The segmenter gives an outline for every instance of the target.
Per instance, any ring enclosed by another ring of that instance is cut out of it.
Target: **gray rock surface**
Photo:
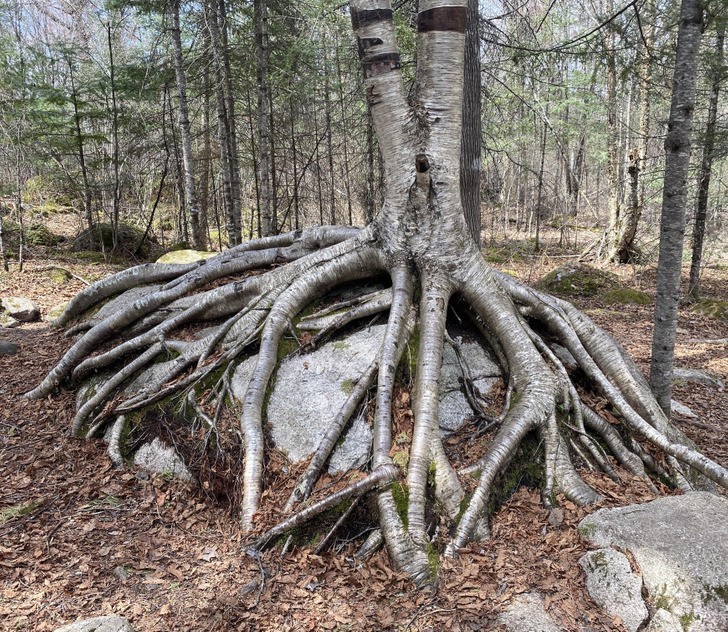
[[[57,628],[54,632],[133,632],[133,628],[129,621],[123,617],[113,616],[102,616],[80,621]]]
[[[444,347],[442,369],[440,404],[440,429],[446,432],[453,432],[458,430],[473,417],[473,411],[467,399],[463,393],[461,383],[462,370],[455,351],[451,345],[446,343]],[[460,344],[463,355],[475,387],[483,396],[487,396],[500,381],[501,370],[491,355],[478,342],[465,342]]]
[[[666,610],[679,619],[685,631],[722,631],[728,629],[728,602],[726,595],[728,584],[728,539],[725,534],[728,523],[728,499],[706,492],[694,492],[686,495],[661,498],[649,503],[614,509],[602,509],[582,520],[579,529],[583,537],[593,544],[603,547],[613,546],[631,551],[638,565],[651,602],[655,607]]]
[[[8,355],[15,355],[19,349],[19,347],[17,344],[5,341],[0,341],[0,357]]]
[[[19,320],[15,319],[6,312],[0,310],[0,327],[10,328],[19,326],[21,324]]]
[[[671,412],[680,416],[688,418],[696,418],[697,416],[689,407],[675,400],[671,400]]]
[[[128,306],[135,301],[159,289],[162,286],[158,284],[156,285],[147,285],[134,287],[119,295],[104,304],[93,316],[94,319],[101,320],[119,311]]]
[[[724,390],[725,386],[722,380],[704,371],[698,369],[684,368],[675,368],[673,371],[673,381],[677,383],[686,382],[693,382],[716,388],[720,390]]]
[[[593,600],[611,617],[619,616],[627,630],[635,632],[648,617],[648,610],[641,595],[642,579],[632,572],[628,558],[623,554],[608,547],[588,552],[578,561],[586,576],[586,588]]]
[[[345,401],[354,381],[363,373],[376,356],[385,332],[385,325],[378,325],[357,332],[341,340],[329,343],[310,353],[286,359],[281,363],[267,408],[267,417],[274,443],[293,462],[300,461],[315,451],[321,437]],[[442,373],[442,389],[440,401],[440,424],[443,432],[451,432],[460,428],[473,416],[473,412],[460,387],[461,370],[454,348],[445,344]],[[354,419],[341,444],[337,446],[330,461],[330,471],[344,471],[362,464],[368,457],[372,436],[371,429],[364,419]],[[487,395],[499,382],[501,371],[493,359],[482,346],[475,342],[465,342],[461,346],[475,386],[483,395]],[[233,396],[241,403],[258,358],[252,357],[241,363],[233,374],[232,384]]]
[[[0,302],[0,306],[6,314],[17,321],[26,322],[32,322],[40,319],[40,310],[36,304],[30,299],[25,297],[4,297]]]
[[[684,632],[680,619],[670,612],[660,607],[653,616],[645,630],[645,632]]]
[[[377,355],[386,327],[380,324],[355,333],[343,340],[329,343],[311,353],[292,357],[283,361],[278,371],[274,387],[267,406],[267,417],[273,442],[293,462],[300,461],[316,450],[321,437],[348,397],[352,384],[368,367]],[[344,471],[360,465],[367,459],[372,439],[372,431],[364,419],[355,419],[330,459],[329,471]],[[238,401],[242,401],[257,359],[249,358],[237,368],[231,380],[233,395]]]
[[[523,594],[518,596],[497,619],[497,623],[504,626],[508,632],[562,632],[563,628],[556,624],[545,611],[542,596],[537,592]]]
[[[133,463],[137,466],[149,471],[172,476],[187,481],[192,480],[192,476],[179,456],[173,448],[163,443],[159,438],[155,438],[152,442],[143,444],[137,451],[134,456]]]

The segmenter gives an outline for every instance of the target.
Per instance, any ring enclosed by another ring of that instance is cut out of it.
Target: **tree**
[[[226,435],[197,401],[206,382],[222,384],[237,359],[257,344],[257,360],[242,407],[241,424],[243,450],[241,526],[252,531],[263,496],[265,449],[263,407],[283,335],[301,310],[333,287],[384,274],[392,280],[389,291],[343,305],[327,334],[366,314],[388,311],[386,334],[375,363],[357,381],[336,422],[295,487],[288,507],[299,505],[310,494],[341,429],[371,387],[374,391],[372,470],[361,479],[307,506],[255,539],[258,547],[326,510],[369,491],[375,492],[380,530],[368,542],[384,541],[394,564],[421,585],[435,580],[437,552],[429,516],[433,510],[450,522],[452,537],[442,549],[452,556],[470,540],[488,535],[487,508],[491,492],[501,483],[500,475],[528,435],[537,436],[544,465],[543,500],[552,506],[557,492],[582,505],[600,498],[579,475],[570,457],[573,444],[616,477],[591,433],[634,475],[648,480],[646,468],[655,464],[637,440],[646,441],[668,455],[670,474],[681,487],[704,476],[728,487],[728,471],[697,452],[663,414],[642,376],[614,341],[570,304],[535,291],[488,267],[467,230],[460,197],[461,117],[467,0],[444,7],[434,0],[420,0],[417,18],[417,62],[414,94],[405,93],[391,5],[380,0],[359,0],[350,7],[367,97],[384,161],[386,197],[377,217],[364,229],[323,227],[263,238],[234,247],[201,265],[146,264],[121,272],[92,286],[73,299],[57,324],[80,319],[75,331],[84,332],[29,397],[45,397],[69,377],[79,381],[93,372],[111,370],[109,378],[77,412],[71,431],[91,437],[109,426],[110,453],[118,461],[130,417],[173,397],[187,402],[219,441]],[[508,373],[508,402],[483,455],[465,470],[476,478],[460,478],[453,468],[437,428],[440,375],[449,304],[470,315]],[[411,404],[415,419],[405,472],[393,459],[393,396],[399,362],[416,327],[418,346]],[[570,352],[581,371],[622,420],[622,435],[583,399],[551,345],[556,341]],[[136,298],[107,317],[84,315],[95,303],[131,290]],[[175,359],[143,377],[141,390],[127,395],[118,390],[165,353]],[[219,324],[192,340],[174,333],[206,319]],[[217,391],[216,407],[224,408],[226,388]],[[265,266],[275,266],[259,275],[244,273]],[[143,413],[132,425],[144,424]]]
[[[680,14],[670,114],[664,146],[666,154],[660,232],[660,242],[657,272],[657,288],[650,372],[650,385],[661,408],[669,415],[671,406],[672,377],[677,319],[677,312],[680,294],[680,281],[685,225],[685,212],[687,196],[687,179],[690,160],[692,128],[699,49],[703,26],[703,9],[700,0],[682,0]]]
[[[698,178],[698,189],[695,216],[692,239],[692,255],[688,290],[687,295],[690,300],[697,301],[699,297],[699,283],[708,204],[708,199],[714,154],[719,94],[721,85],[725,75],[724,58],[725,22],[720,18],[717,28],[715,47],[715,54],[712,63],[707,119],[705,124],[702,155]]]
[[[182,145],[182,151],[184,174],[184,185],[185,201],[188,211],[194,247],[201,250],[205,249],[207,240],[202,229],[205,223],[201,221],[196,186],[196,173],[192,145],[192,137],[187,94],[187,81],[183,61],[182,42],[180,22],[180,0],[172,0],[169,4],[169,16],[171,23],[170,31],[173,43],[173,59],[178,93],[179,107],[178,115]]]

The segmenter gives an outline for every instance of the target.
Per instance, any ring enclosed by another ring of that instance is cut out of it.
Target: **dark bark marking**
[[[393,21],[393,11],[390,9],[384,9],[364,10],[356,11],[352,9],[351,14],[352,26],[354,31],[358,31],[360,28],[384,21]]]
[[[422,11],[418,15],[418,32],[445,31],[449,31],[461,33],[465,33],[467,20],[467,7],[438,7]]]
[[[381,54],[368,56],[362,59],[362,64],[366,78],[373,77],[401,68],[400,56],[399,53],[383,53]]]

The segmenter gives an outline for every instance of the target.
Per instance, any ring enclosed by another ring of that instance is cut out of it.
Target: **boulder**
[[[674,368],[673,373],[673,382],[677,383],[692,382],[698,383],[715,388],[721,391],[726,387],[722,380],[704,371],[698,369],[684,368]]]
[[[517,596],[514,600],[498,618],[497,623],[502,626],[509,632],[562,632],[563,628],[555,623],[545,611],[542,597],[539,593],[533,592]]]
[[[661,498],[648,503],[613,509],[602,509],[583,519],[578,528],[583,537],[592,544],[602,547],[616,547],[631,553],[640,569],[649,600],[655,609],[663,609],[679,620],[683,630],[687,632],[704,631],[710,632],[728,629],[728,543],[724,527],[728,522],[728,499],[706,492],[694,492],[685,495]]]
[[[628,558],[622,553],[610,548],[604,548],[589,552],[580,558],[579,563],[586,575],[586,588],[595,603],[613,618],[619,616],[622,620],[624,627],[631,632],[636,632],[647,618],[649,613],[641,595],[642,579],[632,572]]]
[[[32,322],[40,319],[40,310],[36,304],[31,300],[25,297],[4,297],[0,302],[0,306],[5,313],[15,320],[23,322]]]
[[[210,258],[220,254],[215,252],[200,251],[189,249],[181,249],[168,252],[157,259],[156,263],[179,264],[186,264]]]
[[[655,612],[646,629],[646,632],[684,632],[680,619],[665,609],[660,608]]]
[[[267,408],[267,417],[273,442],[293,462],[298,462],[315,451],[322,436],[350,393],[353,384],[374,360],[383,339],[386,327],[378,325],[357,332],[341,340],[331,342],[310,353],[287,358],[280,364]],[[362,464],[368,458],[373,431],[363,418],[355,418],[331,457],[329,471],[344,471]],[[241,404],[257,359],[253,357],[243,362],[236,370],[231,381],[233,395]]]
[[[68,301],[54,305],[45,315],[44,321],[52,322],[58,318],[65,310],[68,305]]]
[[[128,620],[122,617],[114,616],[102,616],[80,621],[57,628],[54,632],[133,632],[133,628]]]
[[[383,339],[386,326],[376,325],[354,333],[340,340],[328,343],[313,352],[284,359],[279,367],[266,411],[267,418],[273,442],[294,463],[307,457],[315,451],[322,436],[343,405],[355,382],[375,358]],[[473,412],[460,387],[461,370],[455,351],[447,344],[444,351],[440,405],[440,426],[444,434],[460,428],[473,416]],[[368,458],[373,431],[363,418],[355,418],[330,459],[329,472],[344,471],[360,465]],[[476,388],[485,396],[500,380],[501,371],[493,359],[482,346],[475,342],[465,342],[461,347]],[[241,405],[258,357],[251,357],[241,363],[234,372],[231,382],[234,397]]]
[[[191,481],[192,477],[189,471],[179,456],[173,448],[163,443],[159,438],[155,438],[152,442],[143,444],[136,452],[134,456],[133,464],[148,471],[154,472],[168,476],[172,476],[187,481]]]

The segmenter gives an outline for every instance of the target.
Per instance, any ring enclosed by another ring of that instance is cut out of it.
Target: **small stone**
[[[133,628],[128,620],[122,617],[114,616],[101,616],[93,618],[79,621],[58,628],[53,632],[133,632]]]
[[[688,407],[675,400],[671,400],[671,412],[686,418],[697,418],[697,415]]]
[[[19,346],[13,343],[4,341],[0,341],[0,357],[7,355],[13,355],[17,353]]]
[[[558,526],[563,523],[564,517],[564,510],[561,508],[554,508],[549,512],[548,521],[552,526]]]
[[[604,548],[589,552],[580,558],[579,563],[586,575],[586,588],[593,600],[611,617],[619,616],[625,628],[631,632],[635,632],[648,617],[649,613],[641,595],[642,579],[632,572],[628,558],[623,554],[610,548]]]
[[[19,320],[15,319],[6,312],[0,310],[0,327],[11,328],[19,326],[21,324]]]
[[[4,297],[0,303],[2,310],[15,320],[23,322],[32,322],[40,319],[40,310],[33,301],[25,297]]]
[[[693,382],[716,388],[721,391],[726,387],[722,380],[704,371],[698,369],[684,368],[675,368],[673,371],[673,381],[677,383],[686,382]]]
[[[165,475],[169,475],[187,481],[193,480],[191,474],[173,448],[163,443],[159,438],[155,438],[151,443],[147,443],[141,446],[134,455],[134,464],[149,471]]]

